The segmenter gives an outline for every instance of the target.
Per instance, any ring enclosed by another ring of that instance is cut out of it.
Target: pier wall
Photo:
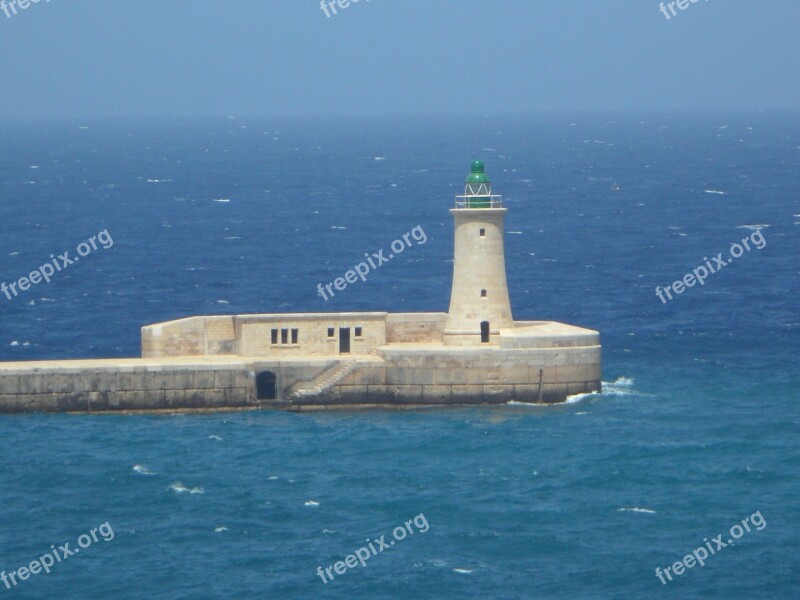
[[[601,346],[528,349],[416,347],[399,345],[381,347],[377,356],[349,359],[345,357],[269,358],[245,359],[233,356],[157,359],[126,359],[87,361],[54,361],[34,363],[3,363],[0,367],[0,413],[49,412],[86,412],[134,410],[225,409],[257,407],[309,410],[371,406],[396,407],[426,405],[494,404],[511,401],[552,403],[564,401],[569,395],[600,391],[601,365]],[[292,397],[292,390],[314,382],[339,363],[356,361],[347,375],[312,396]],[[259,399],[256,379],[265,371],[275,375],[275,397]]]

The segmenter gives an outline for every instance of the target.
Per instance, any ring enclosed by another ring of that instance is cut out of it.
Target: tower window
[[[486,296],[487,298],[487,291],[486,289],[482,289],[481,292],[481,297],[485,298]]]
[[[288,329],[281,329],[281,343],[283,344],[287,344],[288,342]]]
[[[327,328],[327,337],[330,338],[334,338],[335,336],[335,329],[331,327]]]
[[[486,230],[483,228],[481,228],[480,231],[480,235],[481,237],[485,237]]]
[[[277,344],[278,342],[278,329],[272,329],[271,332],[271,343],[273,344]]]
[[[358,338],[362,337],[363,331],[362,332],[362,327],[355,327],[354,330],[354,334],[356,338]]]
[[[294,344],[298,344],[299,330],[297,329],[291,329],[291,343]]]

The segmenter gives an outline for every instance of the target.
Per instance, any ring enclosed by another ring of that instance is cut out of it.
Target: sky
[[[800,1],[791,0],[685,0],[662,13],[656,0],[364,0],[324,12],[317,0],[41,0],[14,14],[4,0],[10,17],[0,8],[0,91],[4,118],[197,116],[354,115],[516,113],[565,110],[715,110],[794,109],[800,107]]]

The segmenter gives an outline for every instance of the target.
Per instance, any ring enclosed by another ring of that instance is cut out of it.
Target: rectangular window
[[[288,329],[281,329],[281,343],[283,344],[287,344],[288,342]]]
[[[278,329],[272,329],[271,332],[271,343],[273,344],[277,344],[278,342]]]
[[[330,338],[334,338],[335,336],[335,329],[331,327],[327,329],[327,337]]]
[[[362,336],[362,328],[360,327],[355,327],[354,329],[354,333],[356,338],[361,338]]]
[[[299,329],[291,329],[291,343],[294,344],[298,344]]]

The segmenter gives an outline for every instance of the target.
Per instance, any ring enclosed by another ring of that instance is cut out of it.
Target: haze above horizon
[[[40,2],[12,12],[0,7],[0,49],[3,59],[0,81],[5,102],[1,118],[201,116],[344,115],[514,113],[560,110],[719,110],[794,109],[800,107],[800,81],[795,74],[800,45],[794,24],[800,21],[800,3],[790,0],[756,3],[745,0],[660,2],[653,0],[621,0],[610,5],[586,1],[562,2],[533,0],[434,2],[419,0],[361,0],[342,9],[335,1],[322,8],[318,0],[239,0],[228,5],[207,0],[191,0],[88,3],[63,0]]]

